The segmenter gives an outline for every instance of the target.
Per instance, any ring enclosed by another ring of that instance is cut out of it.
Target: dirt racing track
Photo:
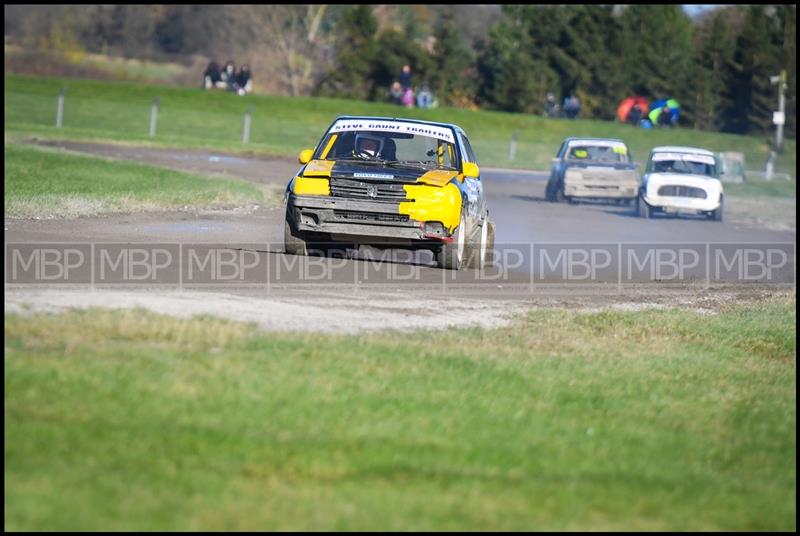
[[[140,307],[171,315],[212,314],[255,323],[269,329],[353,332],[386,328],[405,329],[471,325],[494,326],[509,322],[516,315],[536,307],[626,308],[682,306],[711,311],[731,300],[794,291],[796,230],[758,227],[729,218],[720,223],[696,217],[658,217],[649,221],[636,217],[633,207],[602,203],[556,204],[543,200],[547,173],[483,168],[482,177],[492,219],[497,223],[497,266],[485,271],[449,272],[435,268],[429,252],[388,251],[366,248],[345,250],[331,258],[290,256],[283,253],[283,207],[276,204],[248,211],[189,209],[177,212],[124,214],[66,220],[5,220],[6,260],[6,308],[13,311],[56,311],[72,307]],[[300,166],[294,161],[225,155],[204,151],[183,151],[59,141],[65,149],[214,176],[236,176],[280,190]],[[68,283],[43,281],[30,261],[38,247],[73,247],[77,259]],[[138,277],[131,277],[132,247],[153,263]]]

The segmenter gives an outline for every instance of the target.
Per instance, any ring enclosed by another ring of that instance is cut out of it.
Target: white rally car
[[[698,148],[665,146],[654,148],[650,154],[637,201],[637,209],[640,217],[651,218],[656,212],[671,213],[687,213],[700,214],[716,221],[722,221],[723,209],[723,188],[719,176],[717,163],[714,154],[710,151]]]

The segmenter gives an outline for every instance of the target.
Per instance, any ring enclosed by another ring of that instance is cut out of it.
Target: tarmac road
[[[492,219],[497,223],[498,266],[486,271],[451,272],[435,268],[429,251],[410,258],[406,252],[374,250],[346,251],[341,258],[308,258],[283,255],[283,207],[265,207],[248,214],[225,211],[199,211],[114,215],[68,220],[5,220],[6,258],[6,304],[18,304],[34,298],[44,303],[57,303],[56,294],[41,294],[41,282],[32,271],[11,279],[12,246],[28,256],[36,244],[85,244],[88,259],[71,281],[88,282],[118,293],[156,287],[162,295],[178,289],[192,289],[211,300],[209,292],[232,299],[246,298],[277,299],[284,304],[319,304],[321,295],[335,300],[322,309],[353,310],[353,304],[369,313],[354,325],[371,327],[381,301],[394,320],[377,320],[381,326],[420,315],[409,311],[435,311],[444,298],[467,319],[491,326],[505,312],[518,311],[533,303],[552,302],[552,296],[566,296],[568,302],[588,304],[650,302],[663,291],[696,298],[718,286],[746,281],[750,288],[795,288],[795,232],[761,229],[733,222],[714,222],[695,217],[660,217],[647,221],[636,217],[633,208],[604,203],[557,204],[544,201],[545,172],[483,168],[482,176]],[[59,146],[73,150],[211,175],[228,175],[283,187],[300,165],[290,160],[241,157],[201,151],[173,150],[58,141]],[[127,278],[120,264],[107,264],[103,279],[98,279],[98,263],[118,259],[124,244],[138,244],[147,250],[166,249],[174,261],[158,270],[147,280]],[[200,267],[210,254],[218,264],[216,275]],[[83,296],[63,300],[65,304],[95,303]],[[499,310],[485,301],[498,299],[509,302]],[[225,265],[238,277],[219,276]],[[46,284],[48,289],[64,290],[69,286]],[[433,313],[421,316],[428,327]],[[105,302],[124,299],[109,295]],[[390,262],[369,262],[376,257]],[[195,260],[194,274],[187,271]]]

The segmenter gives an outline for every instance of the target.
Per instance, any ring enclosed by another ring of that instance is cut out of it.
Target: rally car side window
[[[467,137],[464,134],[463,139],[469,159],[470,162],[477,163],[477,159],[475,154]]]
[[[555,156],[559,159],[563,159],[564,155],[565,146],[567,145],[566,142],[563,142],[560,147],[557,153],[557,156]]]
[[[464,162],[470,162],[475,163],[474,153],[472,153],[471,148],[468,144],[466,137],[462,132],[458,132],[457,135],[459,143],[460,149],[461,157]]]

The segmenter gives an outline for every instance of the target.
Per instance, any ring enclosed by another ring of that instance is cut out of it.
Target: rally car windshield
[[[649,172],[656,173],[668,173],[687,174],[705,176],[711,178],[718,178],[715,162],[713,157],[707,157],[703,155],[669,155],[655,154],[651,162]]]
[[[450,130],[438,129],[425,130],[427,125],[410,123],[390,122],[373,122],[363,121],[357,125],[352,120],[348,123],[336,122],[320,144],[315,158],[327,160],[347,160],[378,164],[394,167],[415,167],[427,169],[457,169],[456,150]]]
[[[629,163],[629,158],[626,146],[621,144],[582,144],[578,145],[570,145],[566,155],[567,162],[587,162],[610,163]]]

